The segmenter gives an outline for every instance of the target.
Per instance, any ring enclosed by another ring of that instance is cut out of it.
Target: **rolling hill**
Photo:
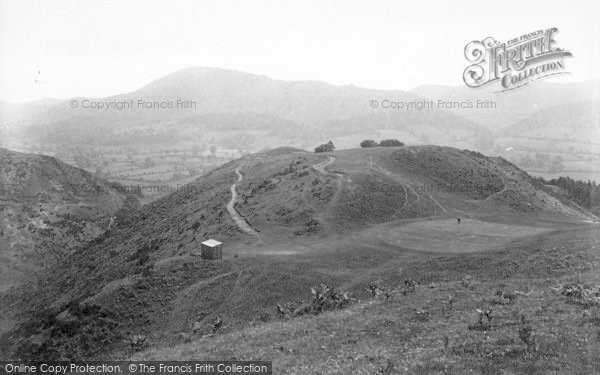
[[[523,120],[537,112],[541,112],[549,108],[570,103],[585,101],[594,101],[600,99],[600,80],[569,83],[556,83],[545,81],[536,82],[516,90],[504,92],[495,92],[499,90],[491,86],[486,86],[476,89],[472,89],[465,86],[451,87],[453,86],[429,85],[419,86],[409,91],[434,100],[439,99],[451,101],[472,101],[489,99],[496,102],[497,108],[483,109],[474,108],[453,110],[456,114],[464,117],[486,128],[495,133],[499,132]],[[568,113],[577,115],[576,111]],[[575,111],[579,108],[569,108]]]
[[[551,262],[566,250],[546,252],[554,239],[572,230],[593,241],[596,217],[573,204],[563,203],[537,186],[534,179],[501,158],[490,158],[475,152],[435,146],[412,146],[339,151],[326,154],[314,154],[288,148],[254,154],[226,164],[202,176],[182,189],[147,205],[46,272],[40,287],[16,291],[5,297],[6,314],[19,321],[11,332],[2,336],[0,349],[22,358],[126,358],[127,343],[142,334],[156,350],[203,338],[200,345],[210,345],[214,319],[224,322],[214,342],[220,342],[220,334],[256,335],[253,327],[275,319],[275,304],[299,304],[312,286],[325,282],[351,291],[359,298],[369,298],[364,289],[374,277],[399,286],[405,278],[440,283],[435,299],[459,285],[465,273],[477,273],[495,288],[528,275],[563,275],[569,270]],[[200,242],[211,237],[225,243],[223,261],[206,261],[198,256]],[[226,211],[234,188],[238,197],[232,205],[253,231],[243,231]],[[265,323],[268,332],[298,328],[293,324]],[[353,322],[368,306],[361,305],[345,313]],[[586,267],[591,264],[579,261],[585,254],[573,253],[572,267]],[[416,293],[409,306],[421,305],[428,294]],[[462,311],[470,308],[468,292],[460,292]],[[281,344],[283,353],[268,355],[288,362],[286,345]],[[298,320],[302,326],[317,324],[322,320]],[[383,306],[381,318],[397,305]],[[425,330],[418,321],[410,329]],[[297,352],[303,343],[290,343]],[[340,348],[331,347],[329,353],[340,353]],[[587,245],[581,244],[575,250],[580,253]],[[248,351],[239,345],[234,352]],[[286,363],[293,367],[302,363]]]

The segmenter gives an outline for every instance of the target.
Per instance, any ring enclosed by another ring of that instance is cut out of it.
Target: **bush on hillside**
[[[379,144],[379,146],[383,147],[387,147],[404,146],[404,143],[401,142],[396,139],[384,139],[386,140],[382,140]]]
[[[277,311],[281,318],[289,315],[294,316],[298,316],[306,314],[319,314],[326,311],[341,309],[348,306],[352,300],[349,292],[346,292],[339,289],[330,287],[325,284],[320,284],[320,288],[311,288],[312,298],[310,302],[302,304],[296,308],[293,303],[289,303],[283,306],[277,303]]]
[[[600,286],[593,286],[577,282],[575,283],[568,283],[560,285],[558,288],[555,288],[560,294],[566,297],[572,302],[585,306],[600,306]]]
[[[368,140],[363,140],[360,144],[361,148],[378,147],[376,146],[385,147],[389,147],[404,146],[404,143],[401,142],[396,139],[387,139],[383,140],[378,143],[377,142],[373,140],[367,139]]]
[[[372,140],[364,140],[360,143],[360,147],[362,148],[377,147],[378,145],[376,141]]]
[[[319,146],[315,148],[315,152],[317,153],[322,152],[329,152],[335,150],[335,147],[332,141],[327,142],[329,143],[319,145]]]

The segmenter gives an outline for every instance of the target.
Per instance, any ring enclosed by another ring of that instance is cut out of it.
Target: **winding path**
[[[332,172],[326,170],[326,166],[327,167],[336,161],[336,156],[327,155],[328,159],[324,161],[312,165],[313,169],[318,172],[325,175],[331,175],[336,177],[336,189],[328,204],[326,209],[323,212],[319,213],[319,210],[314,210],[320,214],[318,214],[320,223],[322,221],[324,226],[330,227],[330,220],[332,216],[332,210],[335,206],[340,197],[343,186],[343,181],[345,177],[342,173]]]
[[[342,177],[342,175],[341,174],[327,171],[325,168],[335,162],[336,158],[337,157],[333,156],[328,155],[328,160],[317,163],[312,166],[313,168],[321,173],[326,174],[333,174]]]
[[[238,198],[238,194],[236,188],[238,183],[243,180],[243,175],[240,171],[238,166],[235,171],[238,176],[236,182],[231,185],[231,190],[232,196],[230,201],[227,205],[227,209],[231,217],[238,227],[244,232],[253,235],[257,236],[258,232],[253,228],[249,224],[246,219],[242,217],[235,207],[235,204]]]

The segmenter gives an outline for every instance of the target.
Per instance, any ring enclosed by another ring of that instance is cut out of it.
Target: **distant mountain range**
[[[517,147],[525,148],[529,147],[534,151],[541,148],[547,149],[556,146],[557,142],[568,150],[570,148],[576,148],[582,151],[595,152],[600,151],[600,100],[588,100],[557,104],[534,113],[497,132],[498,136],[497,141]]]
[[[173,134],[185,133],[184,140],[201,131],[235,131],[239,133],[259,132],[263,136],[277,138],[276,145],[285,144],[296,145],[319,142],[323,139],[353,135],[377,137],[378,132],[385,131],[394,132],[413,141],[423,138],[433,143],[449,144],[459,138],[471,138],[489,133],[486,129],[449,111],[403,111],[370,107],[370,100],[384,100],[408,102],[426,100],[418,94],[401,91],[370,90],[351,86],[335,86],[320,82],[295,82],[276,80],[266,77],[234,71],[211,68],[192,68],[179,71],[159,79],[134,92],[100,99],[74,98],[79,108],[71,108],[71,101],[60,102],[42,113],[32,110],[29,116],[22,116],[11,129],[17,128],[23,130],[13,136],[39,143],[54,143],[76,144],[87,143],[106,144],[119,143],[118,139],[123,132],[143,129],[157,135],[157,142],[182,140]],[[86,106],[91,102],[114,103],[133,103],[132,107],[119,110],[113,108],[100,110],[82,107],[85,100]],[[173,108],[147,108],[157,102],[172,104]],[[191,108],[177,108],[179,102],[196,106]],[[164,138],[165,133],[170,133],[171,137]]]
[[[489,152],[517,146],[535,150],[540,143],[520,129],[548,127],[548,110],[562,120],[560,126],[570,129],[580,129],[577,136],[565,139],[565,131],[547,129],[543,136],[545,151],[562,152],[571,146],[600,154],[600,148],[587,147],[598,135],[598,106],[594,104],[600,100],[600,81],[569,83],[536,82],[522,89],[499,93],[488,87],[477,89],[432,85],[420,86],[409,91],[368,89],[351,86],[336,86],[316,81],[285,81],[237,71],[214,68],[187,68],[160,78],[133,92],[104,98],[76,98],[66,101],[46,100],[18,105],[0,105],[1,116],[0,129],[6,142],[13,141],[40,145],[99,146],[140,146],[208,142],[224,144],[226,139],[236,139],[238,146],[249,151],[283,145],[310,148],[331,138],[339,149],[356,147],[362,139],[397,138],[406,143],[419,144],[438,144]],[[384,100],[403,103],[433,101],[434,108],[399,110],[381,107]],[[477,100],[495,102],[495,108],[477,108]],[[471,102],[472,108],[452,107],[455,102]],[[113,106],[107,109],[85,108],[94,105]],[[375,109],[371,105],[371,100],[379,104]],[[437,109],[438,100],[446,103]],[[117,105],[128,106],[117,110]]]

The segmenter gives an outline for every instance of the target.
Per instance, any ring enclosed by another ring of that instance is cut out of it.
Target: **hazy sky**
[[[462,85],[462,71],[468,66],[463,54],[464,45],[473,40],[491,36],[503,41],[540,29],[558,27],[561,32],[557,36],[558,46],[571,50],[575,56],[567,61],[567,68],[574,74],[558,79],[577,81],[600,77],[600,0],[577,1],[555,0],[527,1],[410,1],[283,1],[223,1],[96,1],[0,0],[0,100],[23,101],[44,97],[105,96],[134,90],[155,79],[179,69],[191,66],[212,66],[235,69],[287,80],[320,80],[335,84],[352,84],[369,88],[406,89],[428,83]]]

